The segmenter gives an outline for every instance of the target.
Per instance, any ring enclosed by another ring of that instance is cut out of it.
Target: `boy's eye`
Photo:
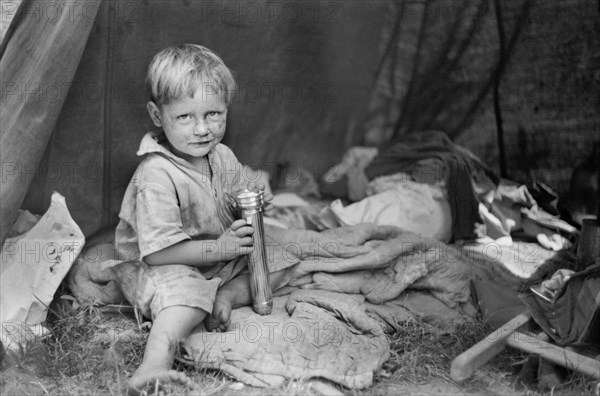
[[[184,114],[177,117],[180,120],[185,121],[191,118],[192,117],[188,114]]]
[[[210,118],[214,119],[218,117],[221,113],[222,112],[214,111],[209,111],[211,112],[207,112],[207,117]]]

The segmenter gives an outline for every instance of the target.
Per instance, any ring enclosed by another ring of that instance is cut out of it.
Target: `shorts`
[[[187,306],[201,309],[209,314],[212,312],[217,291],[223,280],[216,276],[210,279],[206,278],[199,269],[184,265],[171,265],[151,266],[141,261],[137,287],[133,304],[140,309],[143,315],[154,320],[160,311],[171,306]]]
[[[203,273],[195,267],[175,264],[171,265],[151,266],[143,262],[136,262],[135,265],[139,265],[139,269],[135,291],[124,294],[133,296],[127,298],[135,300],[130,302],[140,310],[144,316],[154,320],[160,311],[171,306],[187,306],[201,309],[211,315],[217,291],[220,286],[243,273],[247,273],[247,256],[242,256],[229,262],[218,264]],[[288,268],[288,274],[280,280],[280,284],[272,285],[274,291],[287,283],[293,275],[293,270],[298,264],[289,265],[286,261],[286,265],[272,266],[268,269],[272,272]]]

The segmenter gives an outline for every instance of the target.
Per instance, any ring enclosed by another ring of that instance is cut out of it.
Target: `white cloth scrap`
[[[32,227],[28,230],[21,229],[22,234],[6,239],[2,248],[2,259],[0,263],[0,321],[1,325],[0,338],[6,348],[15,350],[21,345],[35,337],[42,336],[46,331],[42,324],[46,318],[49,306],[58,287],[82,249],[85,242],[84,235],[69,213],[63,196],[55,192],[52,196],[49,209],[37,224],[29,223]],[[22,211],[20,215],[27,219],[31,219],[31,214]],[[16,224],[23,225],[23,221],[17,220]]]

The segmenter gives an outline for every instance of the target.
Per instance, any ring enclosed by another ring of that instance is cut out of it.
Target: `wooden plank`
[[[588,357],[550,343],[544,341],[526,334],[516,331],[513,335],[506,340],[506,344],[511,347],[530,353],[536,354],[547,360],[572,370],[588,375],[596,379],[600,379],[600,361]]]
[[[520,314],[487,336],[482,340],[453,360],[451,365],[450,376],[453,380],[459,383],[465,380],[469,377],[478,369],[499,353],[505,348],[508,338],[520,327],[529,321],[530,315],[524,312]]]

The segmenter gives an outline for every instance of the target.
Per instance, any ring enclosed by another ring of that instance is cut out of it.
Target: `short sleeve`
[[[182,241],[191,239],[192,238],[183,231],[179,205],[176,194],[159,185],[152,184],[148,184],[138,191],[136,198],[136,217],[138,240],[141,258]]]

